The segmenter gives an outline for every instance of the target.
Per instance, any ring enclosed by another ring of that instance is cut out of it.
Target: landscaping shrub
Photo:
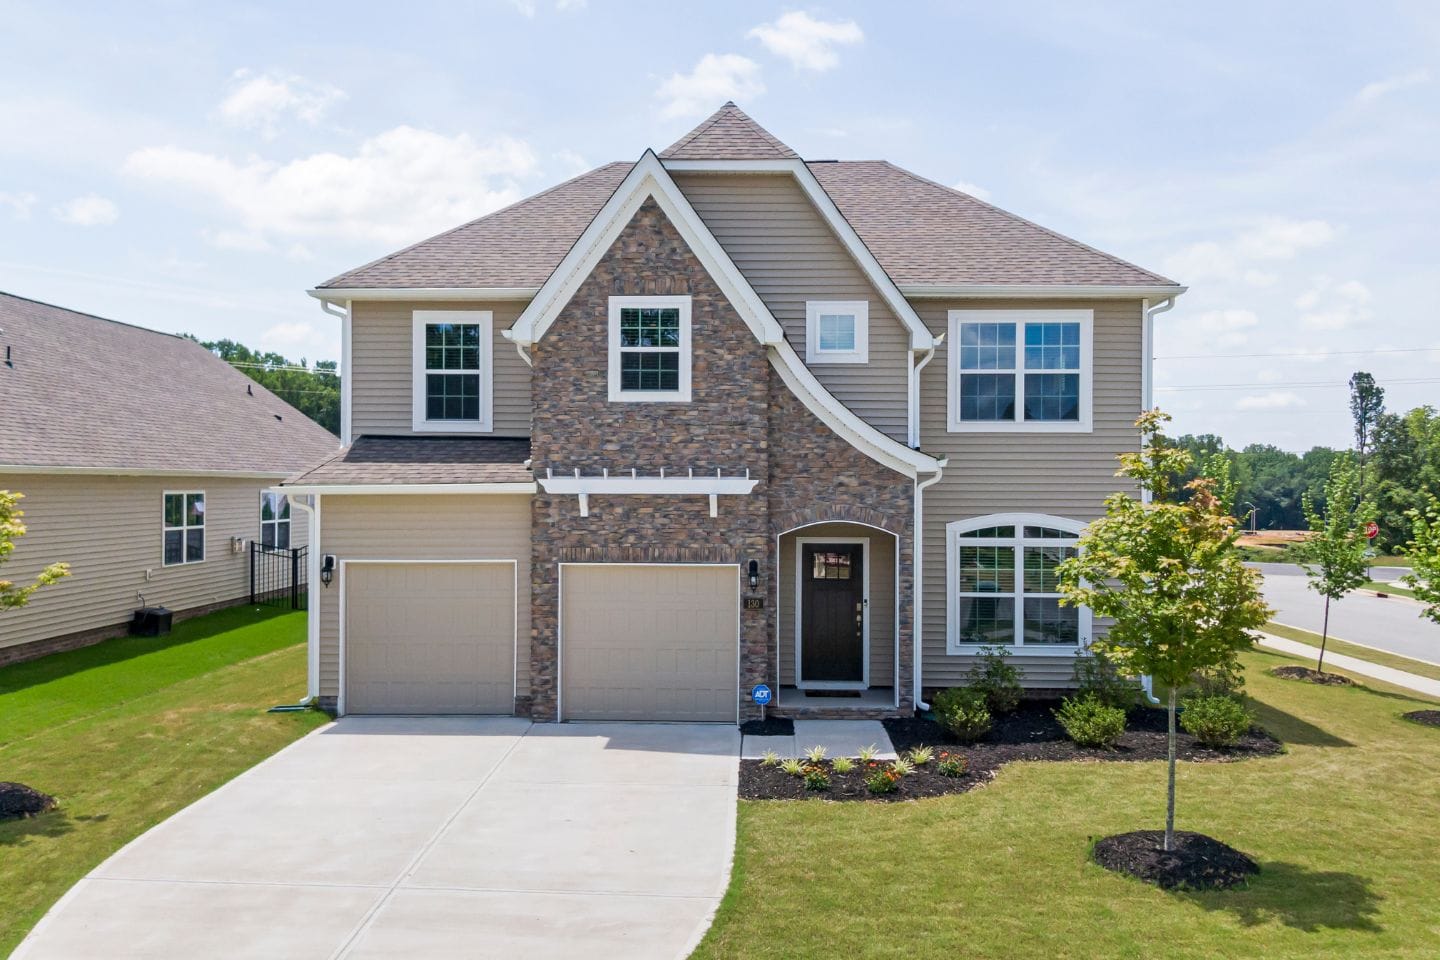
[[[974,742],[989,732],[992,726],[992,716],[983,693],[972,687],[944,689],[933,698],[933,710],[937,722],[961,742]]]
[[[923,767],[932,761],[935,755],[934,748],[925,745],[921,745],[913,748],[908,752],[907,757],[908,761],[916,767]]]
[[[1231,747],[1249,730],[1253,719],[1241,702],[1229,696],[1195,696],[1185,700],[1179,718],[1180,726],[1204,745],[1212,747]]]
[[[1122,675],[1111,660],[1096,651],[1075,657],[1074,674],[1079,698],[1092,697],[1107,706],[1119,708],[1127,712],[1138,706],[1140,688],[1135,680]]]
[[[1194,695],[1202,697],[1227,697],[1237,701],[1243,701],[1245,681],[1242,667],[1237,660],[1198,672],[1193,677]]]
[[[866,778],[866,784],[869,791],[876,794],[888,794],[896,791],[902,775],[889,766],[883,767],[872,761],[870,765],[873,769]]]
[[[803,775],[805,771],[804,764],[799,759],[793,758],[789,758],[782,761],[779,765],[782,771],[789,775],[798,777]]]
[[[936,770],[940,775],[952,778],[956,778],[964,775],[968,769],[968,759],[960,755],[942,751],[936,765]]]
[[[829,774],[825,767],[817,763],[805,766],[803,776],[805,788],[809,790],[820,791],[828,790],[830,786]]]
[[[1008,663],[1009,652],[1000,647],[985,647],[980,650],[977,662],[972,665],[967,677],[967,686],[983,694],[990,713],[998,715],[1013,711],[1018,705],[1022,695],[1019,670]]]
[[[852,771],[855,765],[855,761],[846,757],[837,757],[832,760],[831,764],[832,768],[836,774],[846,774]]]
[[[1092,694],[1064,699],[1055,715],[1069,738],[1081,746],[1111,748],[1117,743],[1125,731],[1126,713],[1121,707],[1108,705]]]

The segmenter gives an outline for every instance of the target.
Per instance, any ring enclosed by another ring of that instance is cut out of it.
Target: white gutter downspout
[[[1148,412],[1154,408],[1153,362],[1154,358],[1154,317],[1173,308],[1177,299],[1172,296],[1161,301],[1152,308],[1148,299],[1142,300],[1142,348],[1143,356],[1142,379],[1142,412]],[[1152,705],[1159,705],[1161,701],[1153,693],[1153,677],[1144,674],[1141,678],[1141,685],[1145,696]],[[1142,490],[1142,503],[1151,503],[1152,496],[1150,490]]]
[[[924,540],[923,513],[923,492],[942,478],[944,469],[948,464],[948,458],[943,458],[938,463],[934,476],[927,480],[916,483],[914,493],[913,559],[912,564],[913,578],[912,593],[913,601],[912,623],[913,661],[912,665],[913,685],[913,698],[916,710],[930,710],[930,705],[922,700],[923,640],[923,556]]]
[[[920,391],[921,373],[927,364],[932,360],[938,346],[944,341],[946,334],[943,333],[933,338],[932,346],[925,350],[918,362],[912,362],[912,372],[910,384],[910,406],[909,445],[917,450],[920,445],[920,430],[919,426],[921,389]]]
[[[303,510],[307,515],[307,590],[309,594],[307,601],[307,696],[301,703],[312,703],[319,695],[319,623],[320,610],[319,595],[314,589],[320,582],[319,574],[321,553],[320,546],[320,496],[314,494],[307,503],[303,497],[288,495],[290,504]],[[285,493],[284,488],[279,488],[276,492]]]
[[[518,353],[527,366],[533,368],[533,360],[527,349],[533,345],[524,342],[515,338],[514,334],[512,329],[505,329],[500,332],[503,338],[512,342],[516,348]]]

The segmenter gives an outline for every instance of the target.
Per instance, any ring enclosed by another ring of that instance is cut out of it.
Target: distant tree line
[[[294,362],[275,352],[258,352],[232,340],[202,341],[188,333],[181,336],[194,340],[293,406],[331,432],[338,436],[340,431],[341,378],[335,361],[316,361],[312,367],[304,357]]]

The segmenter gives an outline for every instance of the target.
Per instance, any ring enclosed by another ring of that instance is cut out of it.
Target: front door
[[[863,684],[864,648],[865,601],[864,597],[863,544],[859,543],[802,543],[801,566],[801,658],[800,681],[805,684]]]

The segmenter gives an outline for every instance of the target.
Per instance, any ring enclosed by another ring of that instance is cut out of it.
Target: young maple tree
[[[1406,550],[1412,564],[1411,572],[1400,578],[1424,606],[1421,615],[1440,625],[1440,501],[1433,495],[1429,495],[1426,510],[1409,510],[1412,527],[1412,537]]]
[[[1226,500],[1231,488],[1226,478],[1200,476],[1185,485],[1190,497],[1183,503],[1174,502],[1174,479],[1192,465],[1190,453],[1168,444],[1161,432],[1169,417],[1158,410],[1146,412],[1136,421],[1143,442],[1140,451],[1121,454],[1118,475],[1135,481],[1148,496],[1139,499],[1123,491],[1106,499],[1106,515],[1092,522],[1078,541],[1078,554],[1060,565],[1062,604],[1089,607],[1097,617],[1109,618],[1111,626],[1090,645],[1128,675],[1148,675],[1168,692],[1167,806],[1164,849],[1174,848],[1177,689],[1189,684],[1197,672],[1236,666],[1238,655],[1254,642],[1249,631],[1266,623],[1271,613],[1261,598],[1258,573],[1245,567],[1233,545],[1241,532]]]
[[[1375,518],[1376,508],[1363,494],[1360,472],[1348,454],[1337,458],[1332,465],[1326,486],[1324,511],[1316,511],[1307,495],[1301,502],[1310,532],[1306,539],[1292,548],[1292,553],[1309,578],[1309,586],[1325,598],[1320,651],[1316,670],[1323,673],[1323,661],[1328,639],[1328,622],[1332,600],[1338,600],[1369,581],[1370,555],[1366,527]]]
[[[0,610],[25,606],[32,594],[41,587],[51,584],[71,574],[67,563],[54,563],[43,569],[32,584],[21,586],[7,579],[0,579]],[[14,541],[25,534],[26,528],[20,519],[25,514],[16,507],[23,494],[0,489],[0,563],[4,563],[14,548]]]

